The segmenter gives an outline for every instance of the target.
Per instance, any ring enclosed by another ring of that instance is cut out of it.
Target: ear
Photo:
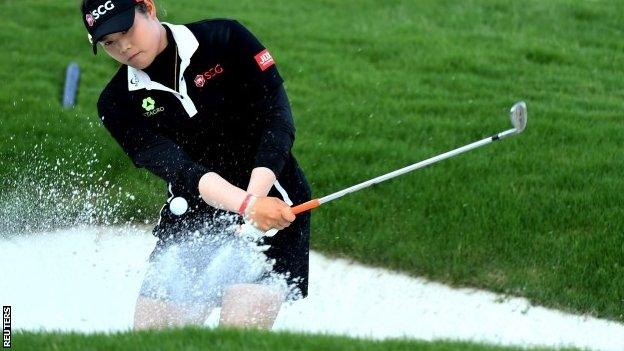
[[[144,0],[144,5],[145,3],[148,12],[147,15],[152,19],[157,19],[157,11],[156,6],[153,0]]]

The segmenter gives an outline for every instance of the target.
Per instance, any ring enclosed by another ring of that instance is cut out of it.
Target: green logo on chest
[[[143,99],[142,106],[147,112],[154,110],[155,106],[155,101],[150,97],[146,97],[148,98]]]
[[[161,107],[156,108],[154,99],[150,97],[148,97],[142,100],[142,108],[147,112],[143,113],[143,116],[148,117],[154,116],[155,115],[165,110],[165,108],[161,106]]]

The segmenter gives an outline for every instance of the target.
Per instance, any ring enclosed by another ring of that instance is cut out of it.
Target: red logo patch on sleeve
[[[255,55],[255,59],[259,67],[260,67],[261,71],[265,71],[266,70],[275,64],[274,60],[271,55],[267,49],[266,49]]]

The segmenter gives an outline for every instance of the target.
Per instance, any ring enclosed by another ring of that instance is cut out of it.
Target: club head
[[[528,116],[526,104],[523,100],[513,105],[510,111],[510,115],[511,121],[517,133],[521,133],[525,129],[527,122],[527,118]]]

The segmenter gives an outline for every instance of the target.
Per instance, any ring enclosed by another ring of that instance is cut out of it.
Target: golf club
[[[522,132],[525,129],[528,117],[526,103],[521,101],[513,105],[510,111],[510,116],[512,124],[514,128],[510,129],[481,140],[450,151],[430,158],[417,163],[380,176],[361,183],[321,198],[317,198],[296,206],[292,208],[294,214],[298,214],[318,207],[323,204],[339,198],[345,195],[399,176],[417,169],[423,168],[440,161],[463,153],[471,150]]]

